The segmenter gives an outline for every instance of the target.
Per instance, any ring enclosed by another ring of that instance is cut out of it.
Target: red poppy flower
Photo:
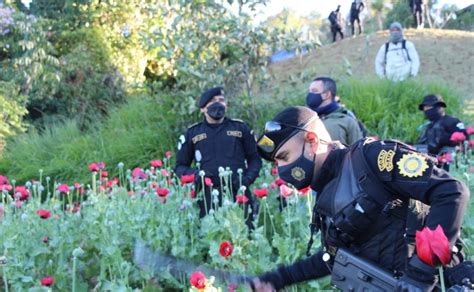
[[[0,185],[4,185],[9,184],[9,181],[7,177],[5,176],[0,175]]]
[[[168,150],[170,151],[166,151],[165,153],[165,157],[169,159],[172,155],[172,151]]]
[[[53,285],[54,283],[54,278],[51,276],[46,276],[48,277],[44,277],[41,281],[41,285],[44,286],[48,286],[48,287]]]
[[[213,185],[211,178],[207,177],[205,177],[205,185],[210,187],[211,186]]]
[[[30,198],[30,194],[28,189],[24,186],[19,186],[15,187],[15,192],[14,190],[15,196],[19,196],[19,199],[22,201],[26,200]]]
[[[469,127],[466,129],[466,133],[469,135],[474,134],[474,127]]]
[[[221,243],[219,250],[219,254],[224,257],[228,257],[232,254],[233,248],[232,244],[228,241],[225,241]]]
[[[89,168],[90,172],[97,172],[99,169],[98,165],[96,164],[98,163],[91,163],[90,165],[89,163]]]
[[[469,148],[472,148],[474,145],[474,140],[469,140],[468,145]]]
[[[76,183],[75,181],[74,186],[76,189],[80,189],[81,188],[81,184],[77,182]]]
[[[292,188],[290,188],[287,186],[283,184],[284,185],[280,185],[280,195],[285,198],[287,198],[293,195],[294,192]]]
[[[451,260],[451,255],[449,242],[444,232],[442,227],[438,225],[435,230],[431,230],[427,227],[423,228],[422,231],[416,231],[416,252],[418,257],[425,263],[433,267],[441,265],[447,265]]]
[[[114,185],[118,185],[119,181],[117,177],[114,177],[114,178],[110,180],[106,183],[106,187],[109,188],[110,188]]]
[[[161,175],[165,177],[169,177],[171,175],[169,171],[166,169],[162,169],[161,171]]]
[[[234,292],[238,287],[238,285],[234,283],[232,283],[228,285],[228,292]]]
[[[196,271],[198,272],[195,272],[191,275],[190,280],[191,285],[198,289],[204,289],[205,287],[206,282],[206,278],[204,274],[202,272]]]
[[[56,190],[63,193],[69,193],[70,190],[68,185],[64,184],[62,184],[58,186]]]
[[[271,182],[273,183],[270,183],[270,187],[273,191],[277,186],[275,182]]]
[[[166,197],[168,195],[170,191],[168,189],[164,188],[157,188],[156,191],[157,195],[162,197]]]
[[[278,174],[278,170],[277,167],[273,167],[271,170],[271,174],[275,176],[279,175]]]
[[[193,188],[190,192],[190,198],[195,198],[196,196],[196,190],[194,189]]]
[[[465,137],[464,133],[460,132],[455,132],[451,135],[450,140],[454,142],[459,143],[465,140],[466,140],[466,135]]]
[[[49,237],[48,236],[44,236],[42,239],[43,244],[44,243],[48,243],[49,241]]]
[[[155,168],[158,168],[163,166],[163,162],[160,160],[151,160],[150,163],[151,166]]]
[[[275,181],[275,183],[277,186],[281,186],[282,185],[287,183],[283,180],[284,179],[279,178],[278,177]]]
[[[0,191],[11,191],[13,189],[12,185],[6,184],[2,185],[0,185]]]
[[[191,175],[182,175],[181,178],[181,183],[182,185],[190,183],[193,183],[195,179],[195,175],[193,174],[189,174]]]
[[[105,178],[108,177],[108,172],[104,170],[105,171],[101,171],[101,177]]]
[[[147,179],[148,176],[147,175],[141,168],[137,167],[133,169],[132,174],[133,178],[143,179]]]
[[[309,186],[300,190],[297,191],[302,195],[304,195],[311,190],[311,187]]]
[[[268,194],[268,189],[264,188],[260,189],[254,189],[253,191],[256,197],[257,196],[259,198],[263,198],[267,196]]]
[[[246,203],[250,200],[244,195],[237,195],[236,198],[236,202],[239,203]]]
[[[37,213],[40,217],[44,219],[48,219],[51,215],[52,214],[48,211],[43,209],[41,209],[37,211]]]
[[[451,163],[453,161],[452,157],[450,153],[445,153],[443,154],[438,156],[437,159],[439,163]]]

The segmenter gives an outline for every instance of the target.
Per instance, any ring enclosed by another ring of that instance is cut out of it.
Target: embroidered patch
[[[227,135],[230,136],[238,137],[242,137],[242,132],[240,131],[227,131]]]
[[[364,140],[363,145],[365,145],[371,143],[375,141],[378,141],[373,137],[368,137]]]
[[[273,150],[274,144],[274,142],[266,136],[264,134],[263,138],[262,136],[258,142],[258,146],[262,147],[264,149],[268,148],[272,150],[269,151]]]
[[[199,134],[193,137],[192,140],[195,145],[198,142],[207,138],[207,134],[205,133],[201,133],[203,134]]]
[[[393,170],[393,160],[395,153],[393,150],[385,151],[387,150],[381,150],[377,158],[378,167],[380,171],[384,171],[385,169],[388,173],[389,172]]]
[[[291,174],[293,178],[299,181],[303,180],[305,177],[305,172],[302,168],[298,167],[295,167],[291,169]]]
[[[424,157],[416,153],[410,153],[408,154],[404,154],[401,159],[397,163],[401,175],[408,177],[417,177],[422,176],[424,171],[429,167]]]

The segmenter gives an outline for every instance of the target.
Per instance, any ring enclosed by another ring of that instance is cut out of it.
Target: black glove
[[[409,261],[405,275],[401,279],[397,281],[395,291],[406,292],[419,292],[432,291],[437,283],[436,269],[424,263],[415,255],[409,260]]]

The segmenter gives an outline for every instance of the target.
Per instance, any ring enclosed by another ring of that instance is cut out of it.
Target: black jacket
[[[421,144],[427,144],[429,153],[434,154],[440,154],[441,148],[446,146],[453,147],[457,145],[457,143],[450,140],[451,136],[454,132],[463,132],[467,136],[464,124],[457,118],[448,115],[444,115],[444,116],[437,120],[428,124],[424,132],[420,137],[418,142]]]
[[[242,184],[248,186],[257,178],[262,165],[261,157],[257,154],[255,137],[252,132],[243,121],[234,119],[225,118],[223,122],[219,124],[210,124],[205,121],[195,124],[189,127],[184,135],[179,138],[175,172],[179,177],[185,174],[197,173],[197,169],[191,166],[193,162],[200,162],[200,169],[205,171],[205,176],[210,177],[215,185],[219,185],[219,167],[229,167],[233,172],[233,179],[238,178],[238,169],[242,169],[243,173]]]

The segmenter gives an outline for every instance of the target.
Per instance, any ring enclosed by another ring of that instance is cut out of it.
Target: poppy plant
[[[213,185],[211,178],[207,177],[205,177],[205,185],[209,187]]]
[[[263,198],[267,196],[268,194],[268,189],[264,188],[260,189],[254,189],[254,193],[256,197],[261,198]]]
[[[284,184],[282,185],[280,185],[280,195],[285,198],[287,198],[293,195],[293,189],[289,187]]]
[[[7,177],[5,176],[0,175],[0,185],[4,185],[9,184],[9,181]]]
[[[237,195],[236,198],[236,202],[239,203],[246,203],[250,200],[244,195]]]
[[[156,191],[157,195],[161,197],[166,197],[169,193],[170,191],[168,189],[164,188],[157,188]]]
[[[51,215],[52,214],[48,211],[43,209],[41,209],[36,212],[40,217],[44,219],[48,219]]]
[[[418,257],[425,263],[431,266],[435,267],[441,265],[447,265],[451,260],[451,255],[449,242],[441,226],[439,224],[434,231],[426,227],[421,230],[423,231],[416,231],[416,252]]]
[[[65,184],[62,184],[58,186],[56,190],[63,193],[69,193],[69,186]]]
[[[474,127],[467,127],[466,129],[466,133],[469,135],[474,134]]]
[[[50,276],[49,276],[42,278],[41,283],[42,286],[46,286],[48,287],[53,285],[54,283],[54,277]]]
[[[219,250],[219,254],[224,257],[228,257],[232,254],[233,248],[232,244],[228,241],[225,241],[221,243]]]
[[[163,166],[163,162],[160,160],[151,160],[150,163],[151,166],[155,168],[158,168]]]
[[[278,174],[278,170],[277,167],[273,167],[271,170],[271,174],[275,176],[279,175]]]
[[[465,137],[464,133],[460,132],[455,132],[451,135],[450,140],[454,142],[459,143],[465,140],[466,140],[466,135]]]
[[[279,178],[278,177],[275,181],[275,183],[277,186],[281,186],[282,185],[287,183],[283,180],[284,179]]]
[[[181,178],[181,183],[182,185],[190,183],[193,183],[195,179],[195,175],[193,174],[189,174],[191,175],[182,175]]]
[[[18,186],[16,187],[15,188],[15,192],[14,192],[16,196],[18,196],[21,201],[22,201],[26,200],[30,198],[30,194],[28,189],[24,186]]]
[[[146,179],[147,179],[148,176],[141,168],[137,167],[133,169],[132,174],[133,178]]]
[[[196,271],[198,272],[195,272],[191,275],[190,280],[191,285],[198,289],[204,289],[205,287],[206,282],[206,278],[204,274],[202,272]]]
[[[172,155],[173,154],[171,150],[169,150],[165,152],[165,156],[168,160]]]

